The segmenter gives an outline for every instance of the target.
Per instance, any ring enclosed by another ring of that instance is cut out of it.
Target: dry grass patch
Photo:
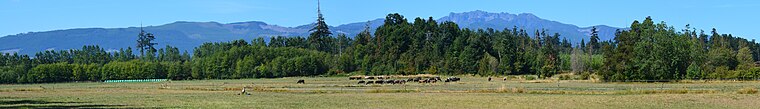
[[[276,88],[271,88],[259,86],[252,86],[254,87],[247,88],[247,90],[261,92],[290,92],[290,91],[286,89]]]
[[[528,80],[524,81],[520,81],[520,83],[555,83],[558,81],[552,80]]]
[[[758,89],[754,87],[745,87],[743,88],[742,88],[738,90],[737,91],[738,94],[754,94],[758,93]]]
[[[190,90],[205,91],[222,91],[222,89],[214,88],[207,88],[193,87],[186,87],[188,88],[184,88],[184,90]]]
[[[530,91],[528,90],[523,87],[518,87],[508,88],[504,86],[503,86],[499,88],[494,90],[471,90],[466,92],[473,93],[526,93]]]
[[[397,90],[393,89],[376,89],[372,90],[364,91],[367,93],[409,93],[420,92],[420,90],[416,90],[402,89]]]
[[[582,90],[530,90],[523,87],[518,87],[508,88],[504,86],[499,88],[491,90],[487,89],[481,90],[469,90],[464,93],[515,93],[538,94],[563,94],[586,95],[622,95],[645,94],[707,94],[718,93],[721,91],[713,90],[690,90],[686,88],[682,88],[665,90],[636,90],[614,91],[604,91]]]
[[[678,89],[660,90],[634,90],[620,91],[612,93],[613,94],[704,94],[717,93],[720,91],[714,90],[690,90],[685,88],[682,88]]]

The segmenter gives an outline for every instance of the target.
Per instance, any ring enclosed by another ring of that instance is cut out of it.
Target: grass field
[[[450,83],[439,82],[432,84],[409,83],[402,85],[364,85],[356,84],[357,80],[350,80],[346,77],[299,77],[268,79],[203,80],[137,83],[102,83],[96,82],[74,83],[0,85],[0,108],[311,108],[459,108],[755,108],[760,107],[760,94],[738,94],[754,87],[760,87],[760,82],[753,81],[733,82],[729,81],[711,82],[700,81],[667,83],[602,83],[586,81],[520,80],[511,80],[503,81],[499,78],[489,82],[485,77],[464,76],[460,82]],[[243,87],[247,87],[251,95],[238,95]],[[298,79],[305,79],[307,84],[295,84]]]

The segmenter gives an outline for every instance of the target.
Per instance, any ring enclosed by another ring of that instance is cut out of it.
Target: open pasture
[[[603,83],[587,81],[527,80],[511,79],[504,81],[500,78],[494,78],[489,82],[486,77],[462,76],[461,81],[428,83],[408,82],[404,84],[358,84],[358,80],[351,80],[347,77],[299,77],[263,79],[213,80],[201,80],[131,83],[103,83],[99,82],[36,84],[0,85],[0,108],[194,108],[664,108],[753,108],[760,107],[760,96],[756,94],[741,94],[742,90],[760,86],[760,82],[750,81],[719,81],[715,82],[705,81],[662,83]],[[240,94],[244,87],[250,95]],[[305,84],[295,84],[299,80],[305,80]],[[389,78],[400,80],[405,78]],[[446,75],[440,78],[447,79]]]

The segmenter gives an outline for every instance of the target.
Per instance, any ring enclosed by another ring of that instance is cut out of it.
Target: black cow
[[[366,84],[373,84],[375,82],[373,81],[367,81]]]
[[[450,77],[446,79],[445,82],[455,82],[460,80],[460,78],[456,77]]]
[[[381,80],[379,80],[374,82],[377,84],[383,84],[385,82]]]
[[[395,80],[386,80],[385,83],[391,84],[395,84]]]
[[[365,81],[360,81],[356,84],[361,84],[365,83]]]
[[[433,78],[428,78],[426,79],[420,80],[420,83],[436,83],[434,82],[438,81]]]
[[[305,84],[305,80],[298,80],[297,84]]]
[[[406,80],[398,80],[394,81],[395,83],[396,84],[405,84]]]
[[[421,77],[417,77],[412,80],[414,81],[419,81],[423,79]]]
[[[490,77],[489,76],[488,81],[491,81],[493,79]]]
[[[361,77],[349,77],[349,80],[361,80],[363,78]]]

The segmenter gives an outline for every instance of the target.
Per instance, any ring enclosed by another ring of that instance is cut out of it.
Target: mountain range
[[[303,37],[308,36],[309,31],[315,24],[309,24],[293,27],[287,27],[270,24],[258,21],[241,22],[224,24],[215,22],[196,22],[178,21],[171,23],[157,26],[139,27],[115,28],[84,28],[24,33],[0,37],[0,52],[7,53],[15,53],[32,55],[38,52],[48,50],[57,50],[78,49],[85,45],[97,45],[109,51],[117,50],[121,48],[134,47],[140,29],[153,33],[156,37],[155,41],[159,44],[158,48],[162,48],[166,45],[170,45],[191,52],[193,48],[198,46],[205,42],[222,42],[240,39],[249,40],[258,37],[269,37],[276,36]],[[583,39],[588,40],[591,27],[580,27],[570,24],[566,24],[559,22],[540,18],[530,13],[515,14],[505,13],[493,13],[477,10],[475,11],[456,13],[451,13],[447,16],[437,19],[438,22],[451,21],[456,23],[462,28],[480,29],[491,28],[498,30],[515,27],[522,28],[531,32],[542,29],[547,29],[548,33],[560,33],[562,38],[566,38],[572,42],[576,43]],[[353,36],[363,30],[368,22],[373,30],[383,24],[384,19],[376,19],[365,22],[361,22],[345,24],[336,26],[329,26],[333,33],[341,33]],[[613,27],[602,25],[597,25],[601,40],[609,40],[613,38],[616,30],[621,28]]]

